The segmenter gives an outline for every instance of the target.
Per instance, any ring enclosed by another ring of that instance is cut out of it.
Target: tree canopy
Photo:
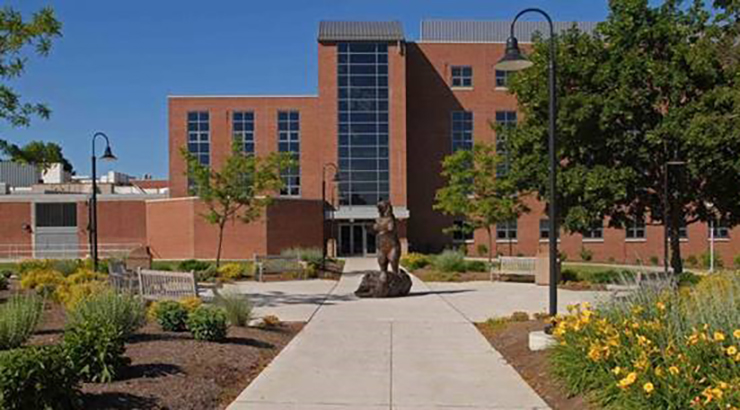
[[[669,0],[652,7],[647,0],[610,0],[608,18],[598,25],[594,33],[585,33],[573,28],[556,37],[558,115],[557,120],[558,157],[560,161],[558,184],[561,224],[570,231],[583,231],[607,216],[611,226],[622,227],[630,221],[645,217],[655,223],[664,223],[664,203],[668,201],[673,268],[678,273],[682,270],[678,229],[688,223],[719,218],[731,225],[740,223],[740,123],[740,92],[737,66],[723,58],[723,45],[733,25],[727,22],[728,15],[713,16],[700,0],[688,3],[678,0]],[[513,77],[510,89],[517,96],[524,119],[517,129],[508,134],[507,147],[511,155],[511,175],[520,190],[536,192],[544,198],[547,193],[548,88],[547,83],[548,41],[536,41],[531,57],[534,66]],[[666,176],[669,183],[668,195],[663,191]],[[684,162],[684,166],[666,166],[670,162]]]
[[[14,162],[36,165],[39,169],[47,169],[52,164],[57,163],[61,163],[65,171],[70,172],[74,171],[72,164],[64,157],[61,146],[52,142],[32,141],[23,146],[20,146],[0,140],[0,153],[4,155],[8,159]]]

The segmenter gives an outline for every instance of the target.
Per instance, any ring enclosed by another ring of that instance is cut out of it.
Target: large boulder
[[[384,281],[382,280],[380,271],[361,272],[364,274],[360,285],[354,294],[361,298],[382,298],[408,296],[412,285],[410,276],[401,270],[397,273],[388,272]]]

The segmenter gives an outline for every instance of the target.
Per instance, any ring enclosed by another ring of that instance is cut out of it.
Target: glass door
[[[376,237],[369,223],[345,223],[339,225],[339,256],[367,256],[376,254]]]

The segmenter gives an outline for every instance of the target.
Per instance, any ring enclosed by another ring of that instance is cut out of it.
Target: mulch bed
[[[290,341],[303,328],[303,323],[285,323],[274,329],[230,327],[226,342],[216,343],[195,341],[189,333],[164,332],[156,324],[148,324],[133,336],[126,346],[126,356],[132,360],[115,381],[109,384],[83,384],[83,409],[225,409],[261,371]],[[45,311],[38,329],[29,344],[51,344],[60,342],[66,318],[63,308],[57,304],[50,304]],[[10,296],[11,291],[0,291],[0,303]]]
[[[451,273],[441,272],[428,268],[421,268],[412,272],[413,274],[423,281],[428,282],[459,282],[482,281],[490,281],[490,272],[463,272],[459,273],[457,272]]]
[[[507,362],[511,364],[528,384],[542,397],[553,410],[591,410],[596,409],[580,396],[569,397],[565,390],[549,372],[548,351],[541,351],[533,352],[528,349],[528,336],[531,331],[543,330],[546,322],[540,321],[528,321],[526,322],[511,322],[500,328],[492,329],[484,324],[476,324],[478,328],[495,349],[500,352]]]

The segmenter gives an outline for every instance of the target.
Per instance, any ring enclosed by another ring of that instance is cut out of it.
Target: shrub
[[[466,266],[464,253],[452,250],[445,250],[441,254],[433,256],[431,264],[437,270],[443,272],[465,272]]]
[[[14,273],[12,270],[8,269],[4,269],[0,270],[0,277],[2,277],[6,279],[10,279],[13,275]]]
[[[658,266],[660,262],[659,261],[659,257],[654,255],[652,256],[651,256],[649,260],[650,260],[650,264],[653,266]]]
[[[740,269],[740,254],[738,255],[736,255],[733,261],[734,265],[734,266],[736,269]]]
[[[107,383],[112,381],[121,369],[129,363],[129,359],[124,356],[125,349],[123,332],[113,322],[94,320],[79,320],[69,324],[64,333],[63,346],[81,379],[88,382],[100,382]]]
[[[8,278],[3,275],[0,275],[0,290],[7,290],[9,287],[9,282]]]
[[[699,262],[697,257],[694,255],[689,255],[686,259],[686,264],[690,267],[695,268],[699,266]]]
[[[63,410],[78,408],[79,380],[77,375],[61,346],[37,346],[12,350],[5,352],[0,352],[0,408],[7,410],[26,410],[30,409]]]
[[[309,247],[311,248],[303,248],[297,247],[285,249],[281,252],[281,256],[296,257],[302,261],[306,262],[315,266],[320,266],[322,261],[323,253],[321,248]]]
[[[268,315],[264,317],[263,316],[261,326],[270,329],[280,327],[282,323],[280,319],[275,315]]]
[[[137,298],[131,295],[122,295],[110,290],[107,290],[100,293],[94,294],[81,300],[68,314],[68,321],[71,326],[75,326],[84,322],[102,324],[109,324],[113,326],[114,330],[124,338],[126,338],[142,327],[146,321],[146,315],[144,304]]]
[[[20,277],[27,273],[36,270],[50,269],[50,263],[48,260],[32,259],[24,260],[18,263],[18,271]]]
[[[499,331],[504,329],[510,322],[510,318],[506,317],[497,317],[495,318],[490,318],[481,324],[485,331],[489,333],[495,333]]]
[[[156,304],[155,315],[157,321],[164,331],[173,331],[178,332],[187,330],[186,324],[188,313],[186,309],[179,303],[175,301],[163,301]]]
[[[711,256],[710,252],[703,252],[700,256],[701,262],[701,266],[706,269],[710,269],[711,260]],[[724,261],[719,253],[715,252],[714,255],[714,267],[720,269],[724,267]]]
[[[31,289],[36,291],[40,295],[44,297],[52,297],[56,291],[57,287],[63,284],[65,278],[60,272],[47,268],[30,270],[23,274],[20,284],[23,289]]]
[[[179,300],[179,302],[185,309],[189,313],[195,310],[203,304],[202,300],[197,296],[189,296]]]
[[[185,260],[178,263],[177,268],[178,271],[188,272],[193,271],[203,271],[207,269],[211,266],[211,263],[205,261],[201,261],[193,259],[188,259],[190,260]]]
[[[472,260],[474,261],[466,261],[465,264],[465,271],[472,272],[487,272],[488,270],[488,266],[487,262],[483,261],[478,261]]]
[[[19,347],[28,340],[39,322],[43,308],[43,304],[40,298],[35,295],[29,295],[25,296],[17,295],[12,297],[5,303],[0,306],[0,350],[11,349]]]
[[[568,259],[568,255],[564,251],[560,251],[558,254],[558,255],[560,262],[566,262]]]
[[[483,257],[484,256],[488,256],[489,251],[489,247],[485,244],[480,244],[476,246],[477,253],[478,255]]]
[[[85,299],[97,294],[103,293],[109,289],[107,282],[99,281],[92,281],[90,282],[85,282],[69,285],[65,284],[57,288],[55,295],[56,300],[57,300],[64,305],[65,309],[70,310],[74,309],[77,305]]]
[[[517,312],[513,312],[510,319],[514,322],[524,322],[529,320],[530,318],[528,312],[518,311]]]
[[[412,271],[426,267],[431,263],[430,258],[426,255],[419,253],[409,253],[402,257],[400,261],[401,265],[407,269]]]
[[[594,308],[587,304],[569,308],[570,314],[559,319],[553,333],[558,342],[551,354],[551,367],[572,393],[582,393],[594,398],[604,408],[646,409],[731,408],[740,404],[740,355],[737,350],[740,336],[740,274],[717,274],[705,278],[694,288],[685,288],[676,293],[670,281],[651,287],[642,288],[619,299],[602,304]]]
[[[196,280],[199,282],[212,282],[216,280],[219,276],[219,271],[214,265],[210,265],[207,269],[200,271],[196,271],[195,274]]]
[[[580,256],[581,260],[586,261],[591,261],[593,258],[593,251],[584,247],[582,247],[580,251]]]
[[[228,263],[218,268],[218,277],[227,280],[237,280],[243,278],[245,275],[245,266],[241,264],[237,263]]]
[[[187,325],[188,329],[196,340],[217,342],[225,339],[227,334],[228,326],[227,317],[222,309],[211,306],[200,306],[191,313],[187,320]]]
[[[81,260],[63,259],[56,260],[48,260],[49,268],[59,272],[66,277],[76,272],[81,268],[82,264]]]
[[[226,293],[218,293],[215,299],[215,304],[223,309],[230,325],[242,327],[247,326],[252,316],[252,306],[247,296],[236,293],[226,292]]]

